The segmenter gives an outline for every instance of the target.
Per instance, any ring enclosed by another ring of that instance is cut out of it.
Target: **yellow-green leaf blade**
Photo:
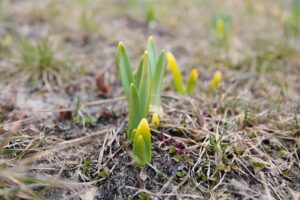
[[[153,80],[151,99],[150,103],[151,107],[155,108],[155,110],[161,110],[161,94],[163,82],[163,79],[166,67],[166,60],[165,53],[166,52],[162,51],[159,56],[159,58],[156,66],[156,70],[154,75]]]
[[[174,84],[175,87],[178,92],[184,94],[185,92],[184,85],[181,73],[179,68],[177,64],[177,62],[174,56],[171,52],[167,52],[166,55],[168,64],[173,76]]]
[[[199,75],[197,69],[193,69],[190,74],[188,81],[186,90],[189,95],[190,95],[194,92],[196,85],[197,80]]]
[[[151,144],[151,135],[149,126],[147,121],[145,118],[141,120],[136,131],[133,144],[133,156],[136,161],[141,165],[144,165],[151,162],[152,155]]]
[[[133,130],[137,128],[139,121],[140,123],[141,117],[139,110],[139,101],[136,89],[133,83],[130,86],[129,104],[129,113],[128,118],[129,116],[128,123],[128,128],[127,132],[128,138],[131,142],[132,141],[134,137]]]
[[[135,85],[137,89],[138,90],[140,83],[142,72],[143,68],[143,64],[144,56],[142,56],[139,63],[137,73],[136,71],[135,78]]]
[[[124,92],[128,100],[129,97],[130,85],[130,84],[134,82],[133,74],[132,72],[132,68],[129,59],[127,55],[126,50],[122,42],[120,42],[118,46],[118,50],[117,63],[118,68],[121,81]]]
[[[148,53],[146,51],[144,54],[143,67],[142,71],[141,78],[138,91],[138,96],[140,109],[140,113],[142,117],[147,117],[149,109],[150,100],[151,94],[151,71],[150,66]]]
[[[151,68],[152,76],[154,76],[156,70],[157,64],[157,46],[155,41],[153,37],[151,35],[148,39],[147,46],[147,50],[149,55],[149,59]]]

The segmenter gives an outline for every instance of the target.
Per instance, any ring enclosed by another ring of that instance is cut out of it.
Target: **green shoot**
[[[129,111],[128,128],[127,132],[128,138],[131,142],[134,138],[134,134],[133,130],[137,128],[138,124],[142,118],[146,118],[148,116],[150,100],[151,96],[151,72],[149,56],[146,50],[140,61],[136,75],[133,75],[132,68],[128,57],[126,51],[122,42],[120,42],[118,48],[118,56],[117,60],[118,68],[123,89],[128,101],[129,107]]]
[[[125,94],[128,100],[129,97],[129,94],[130,84],[134,82],[132,70],[132,68],[128,57],[124,46],[122,42],[120,42],[118,46],[118,49],[117,64],[120,76],[120,78],[123,88]]]
[[[129,106],[129,113],[128,128],[127,132],[128,138],[131,142],[133,139],[133,130],[138,126],[139,120],[141,117],[139,110],[140,107],[138,97],[137,91],[135,85],[132,83],[130,87],[130,91]]]
[[[155,11],[154,7],[153,2],[152,0],[147,0],[146,5],[146,13],[145,11],[146,22],[149,27],[154,27],[156,22]]]
[[[198,76],[198,71],[195,69],[193,69],[190,74],[187,84],[186,90],[187,94],[191,95],[194,91],[195,90],[196,82],[198,78],[199,74]]]
[[[211,81],[210,82],[209,86],[212,91],[215,91],[218,87],[220,84],[222,80],[222,75],[221,71],[217,71],[217,73],[216,71]]]
[[[152,75],[152,91],[150,103],[150,111],[161,115],[163,114],[163,110],[161,106],[161,95],[163,80],[164,75],[166,66],[166,61],[165,52],[163,51],[162,50],[158,56],[156,42],[152,36],[150,36],[147,43],[147,50],[149,54],[149,58],[151,67]]]
[[[151,135],[149,126],[147,121],[144,117],[140,122],[136,130],[133,142],[133,158],[136,164],[140,165],[138,166],[143,166],[151,162],[152,155],[151,144]]]
[[[221,46],[227,49],[229,46],[231,31],[231,20],[229,16],[221,12],[218,12],[214,14],[212,18],[212,33],[215,41],[217,45]]]
[[[171,72],[172,72],[174,83],[175,88],[177,91],[178,92],[182,94],[187,94],[191,95],[194,92],[196,84],[198,77],[198,73],[197,69],[194,69],[191,71],[186,87],[183,81],[182,75],[177,63],[176,59],[172,53],[171,52],[167,52],[166,55],[168,64]]]
[[[160,123],[159,115],[157,113],[153,113],[151,120],[151,124],[153,128],[157,130],[158,127]]]

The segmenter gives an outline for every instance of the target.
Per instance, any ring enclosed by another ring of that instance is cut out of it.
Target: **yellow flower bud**
[[[222,80],[222,75],[221,71],[216,71],[213,77],[213,78],[210,83],[210,89],[214,91],[215,91],[220,84]]]
[[[133,158],[138,165],[143,166],[151,162],[152,155],[151,144],[151,135],[149,126],[147,120],[144,118],[143,118],[140,123],[135,133],[133,144]]]
[[[157,113],[153,113],[151,121],[152,126],[156,129],[157,129],[160,123],[159,115]]]
[[[199,75],[197,69],[194,68],[191,72],[188,80],[187,87],[187,93],[190,94],[194,91],[196,85],[196,81],[197,81]]]
[[[224,23],[223,19],[219,18],[216,23],[216,27],[217,37],[221,38],[224,37]]]
[[[174,56],[171,52],[167,52],[166,55],[168,64],[172,73],[174,81],[174,83],[176,90],[180,93],[185,93],[183,81],[181,73],[179,68],[177,64],[177,62]]]

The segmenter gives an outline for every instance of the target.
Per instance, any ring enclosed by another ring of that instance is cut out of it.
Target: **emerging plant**
[[[136,163],[140,166],[143,166],[151,162],[152,155],[151,144],[151,135],[149,126],[147,121],[144,117],[140,122],[137,129],[136,129],[134,138],[133,143],[133,158]]]
[[[197,80],[199,75],[197,69],[194,68],[191,72],[186,86],[184,84],[181,72],[177,64],[176,58],[174,56],[171,52],[167,52],[166,55],[168,64],[173,76],[174,84],[175,87],[177,91],[178,92],[182,94],[186,94],[190,95],[194,92]]]
[[[156,42],[152,36],[150,36],[147,43],[147,50],[149,55],[149,59],[151,68],[151,79],[153,84],[152,85],[152,90],[150,102],[150,111],[154,113],[158,113],[159,115],[163,115],[163,110],[161,106],[161,95],[163,80],[164,75],[166,67],[166,61],[165,52],[163,49],[158,56],[158,54]]]
[[[231,31],[231,20],[229,16],[221,12],[218,12],[214,14],[212,20],[212,33],[215,41],[217,45],[219,45],[223,47],[228,48],[229,46]]]
[[[128,130],[127,132],[128,138],[131,142],[134,138],[134,133],[133,131],[138,125],[142,119],[147,117],[149,109],[150,100],[151,92],[151,71],[148,52],[146,50],[139,63],[138,69],[135,75],[133,75],[132,68],[129,61],[125,48],[122,42],[120,42],[118,48],[118,54],[117,63],[119,71],[121,82],[126,96],[129,103],[129,111]]]
[[[157,129],[160,123],[159,115],[157,113],[153,113],[151,120],[151,124],[155,130],[156,129]]]
[[[156,23],[155,11],[153,1],[151,0],[147,0],[146,3],[146,10],[145,12],[146,22],[149,27],[154,27]]]
[[[220,84],[222,80],[222,75],[221,71],[217,71],[217,73],[216,71],[211,81],[210,82],[209,86],[212,91],[215,91],[218,87]]]

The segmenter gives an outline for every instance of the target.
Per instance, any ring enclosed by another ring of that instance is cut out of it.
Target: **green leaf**
[[[152,92],[150,104],[152,108],[153,107],[159,109],[161,106],[161,93],[163,81],[163,79],[166,67],[166,60],[165,53],[166,52],[162,51],[159,56],[159,58],[156,67],[155,73],[153,78],[152,87]]]
[[[141,119],[141,116],[139,110],[139,101],[136,89],[133,83],[132,85],[131,83],[130,88],[129,105],[129,114],[127,135],[129,140],[132,141],[134,137],[133,129],[136,129]]]
[[[124,92],[128,100],[129,96],[130,84],[134,82],[133,74],[132,72],[132,68],[124,46],[122,42],[120,42],[118,46],[118,50],[117,63],[118,68],[122,85],[123,87]]]
[[[155,41],[153,37],[151,35],[148,39],[147,45],[147,49],[149,56],[150,63],[151,67],[152,77],[154,76],[156,72],[157,62],[157,46]]]
[[[142,56],[139,63],[138,68],[138,70],[135,75],[135,84],[137,88],[137,90],[138,90],[141,78],[143,66],[143,62],[144,56]]]
[[[138,97],[139,101],[140,111],[141,116],[146,118],[148,114],[150,101],[151,93],[151,71],[150,66],[148,53],[146,51],[144,54],[143,68],[142,71],[141,78],[138,90]]]

